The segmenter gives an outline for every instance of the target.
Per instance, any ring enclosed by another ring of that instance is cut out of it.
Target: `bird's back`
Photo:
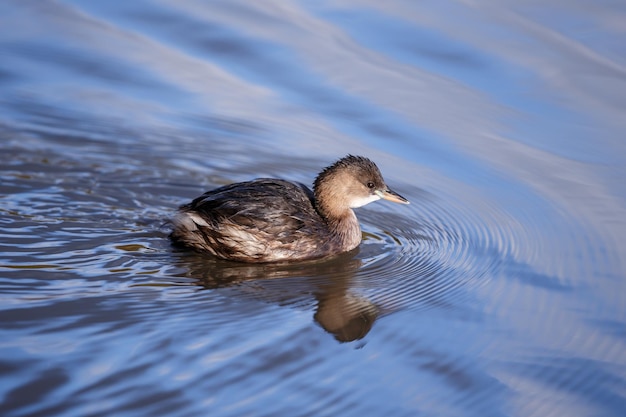
[[[259,179],[251,181],[224,186],[208,192],[182,207],[173,221],[174,227],[171,237],[175,243],[201,250],[206,250],[221,258],[251,262],[266,262],[313,258],[325,255],[333,249],[333,240],[327,225],[314,208],[312,192],[304,185],[277,179]]]

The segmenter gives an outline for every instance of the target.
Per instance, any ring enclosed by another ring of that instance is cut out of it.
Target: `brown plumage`
[[[220,258],[246,262],[261,262],[292,261],[325,257],[348,251],[358,246],[361,240],[360,226],[352,209],[382,198],[395,202],[408,204],[407,200],[387,188],[378,167],[368,158],[348,155],[323,170],[315,180],[313,192],[304,185],[283,180],[263,178],[224,186],[205,193],[188,204],[181,206],[173,221],[174,228],[170,236],[174,243],[200,251],[208,252]]]

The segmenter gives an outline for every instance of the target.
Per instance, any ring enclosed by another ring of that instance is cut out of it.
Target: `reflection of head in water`
[[[348,342],[363,338],[370,330],[379,313],[377,307],[363,297],[358,297],[350,293],[350,285],[355,272],[361,265],[361,260],[354,257],[354,251],[329,260],[286,264],[263,264],[259,265],[238,263],[203,257],[193,254],[184,254],[180,264],[185,271],[182,275],[187,278],[193,278],[207,289],[218,289],[224,287],[234,288],[244,296],[282,305],[304,305],[311,301],[312,293],[317,301],[317,309],[314,318],[322,328],[333,335],[339,342]]]
[[[325,298],[324,295],[320,296],[317,309],[314,318],[326,331],[334,335],[335,339],[341,342],[349,342],[361,339],[370,331],[372,326],[378,315],[378,308],[368,300],[360,297],[354,296],[348,293],[328,293]]]

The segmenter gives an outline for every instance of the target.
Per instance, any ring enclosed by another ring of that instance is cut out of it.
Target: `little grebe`
[[[364,157],[348,155],[323,170],[314,181],[313,191],[304,185],[283,180],[263,178],[224,186],[205,193],[188,204],[181,206],[173,221],[173,231],[170,236],[174,243],[201,251],[209,252],[219,258],[247,262],[261,262],[292,261],[325,257],[354,249],[361,241],[361,229],[352,208],[360,207],[381,198],[394,202],[408,204],[408,200],[388,189],[377,166],[370,160]]]

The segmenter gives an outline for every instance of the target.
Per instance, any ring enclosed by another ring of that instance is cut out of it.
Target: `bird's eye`
[[[372,182],[368,182],[367,185],[367,187],[371,189],[374,188],[374,183]]]

